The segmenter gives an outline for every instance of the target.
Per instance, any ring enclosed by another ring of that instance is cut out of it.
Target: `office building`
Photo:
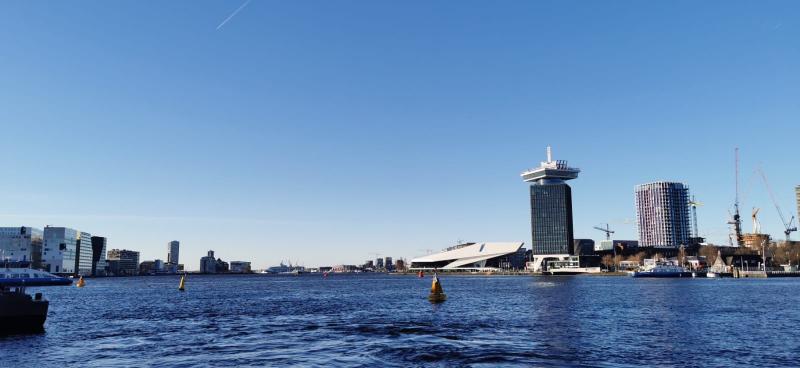
[[[411,260],[410,270],[429,270],[452,271],[493,271],[508,268],[514,268],[515,259],[521,254],[522,262],[519,266],[524,266],[524,250],[520,252],[523,242],[502,243],[498,242],[488,242],[486,243],[466,243],[447,248],[441,252],[415,258]]]
[[[85,276],[91,275],[92,271],[93,249],[91,239],[91,234],[84,232],[79,232],[76,241],[75,273]]]
[[[132,276],[138,274],[140,256],[139,252],[123,249],[111,249],[107,255],[107,261],[109,264],[109,271],[116,276]]]
[[[91,274],[94,276],[102,276],[106,274],[107,263],[106,260],[106,252],[107,240],[105,237],[93,236],[91,237],[92,253],[92,269]]]
[[[385,257],[384,260],[384,266],[387,271],[392,271],[394,268],[393,260],[392,257]]]
[[[207,256],[201,258],[200,263],[200,273],[217,273],[217,266],[216,268],[217,261],[214,255],[214,251],[210,249],[207,253]]]
[[[179,251],[180,245],[179,241],[175,240],[168,243],[168,252],[167,263],[176,265],[179,264]]]
[[[635,186],[635,191],[639,240],[639,247],[652,247],[673,248],[689,244],[691,226],[689,200],[689,188],[682,183],[660,181]]]
[[[0,258],[4,260],[30,262],[32,267],[36,269],[41,268],[41,262],[43,242],[43,231],[40,229],[22,226],[24,227],[0,227]]]
[[[531,228],[532,238],[532,259],[529,268],[534,271],[542,271],[545,259],[554,260],[565,260],[574,253],[574,242],[571,187],[565,182],[577,178],[580,170],[569,166],[566,160],[553,160],[551,148],[547,146],[547,161],[541,162],[539,167],[525,171],[521,175],[524,182],[530,183]]]
[[[384,263],[382,258],[376,258],[375,263],[376,270],[377,269],[383,269],[384,267]]]
[[[56,227],[46,226],[43,233],[44,238],[42,256],[42,269],[50,273],[63,274],[72,274],[76,273],[76,269],[77,251],[76,247],[79,239],[79,232],[74,229],[63,227]]]

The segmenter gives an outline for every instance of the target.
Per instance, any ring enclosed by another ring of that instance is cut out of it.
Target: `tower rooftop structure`
[[[547,161],[541,162],[539,167],[530,169],[525,171],[521,174],[523,181],[528,182],[537,182],[541,183],[548,182],[557,182],[569,180],[577,178],[580,171],[578,168],[569,167],[566,160],[553,160],[551,147],[547,146]]]

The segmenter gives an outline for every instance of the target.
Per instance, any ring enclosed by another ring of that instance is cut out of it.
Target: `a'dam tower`
[[[553,160],[551,147],[547,146],[547,161],[541,162],[539,167],[524,171],[521,175],[524,182],[531,183],[530,190],[532,245],[532,259],[529,268],[536,272],[542,271],[545,260],[566,260],[572,255],[574,239],[571,187],[565,181],[576,179],[581,171],[577,168],[569,167],[566,160]]]

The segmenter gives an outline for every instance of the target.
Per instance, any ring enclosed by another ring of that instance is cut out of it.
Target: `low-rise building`
[[[109,264],[110,273],[116,276],[132,276],[139,273],[139,262],[140,252],[123,249],[111,249],[107,255],[107,261]]]
[[[230,265],[230,272],[233,273],[251,273],[251,262],[241,261],[231,261],[229,265]]]
[[[488,243],[466,243],[451,247],[441,252],[420,257],[411,260],[410,270],[431,270],[436,269],[444,271],[487,271],[504,269],[503,263],[508,261],[510,256],[520,255],[524,260],[525,254],[524,250],[520,252],[524,242],[496,243],[486,242]]]

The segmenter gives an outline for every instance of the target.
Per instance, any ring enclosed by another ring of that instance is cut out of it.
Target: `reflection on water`
[[[0,338],[1,366],[151,366],[245,365],[412,366],[420,365],[465,366],[531,365],[540,366],[796,366],[800,344],[797,334],[800,279],[764,280],[650,280],[621,277],[440,277],[449,299],[440,305],[427,302],[431,280],[413,277],[373,275],[289,276],[191,276],[185,293],[177,292],[178,277],[92,279],[84,289],[69,287],[41,289],[52,302],[45,334]]]

